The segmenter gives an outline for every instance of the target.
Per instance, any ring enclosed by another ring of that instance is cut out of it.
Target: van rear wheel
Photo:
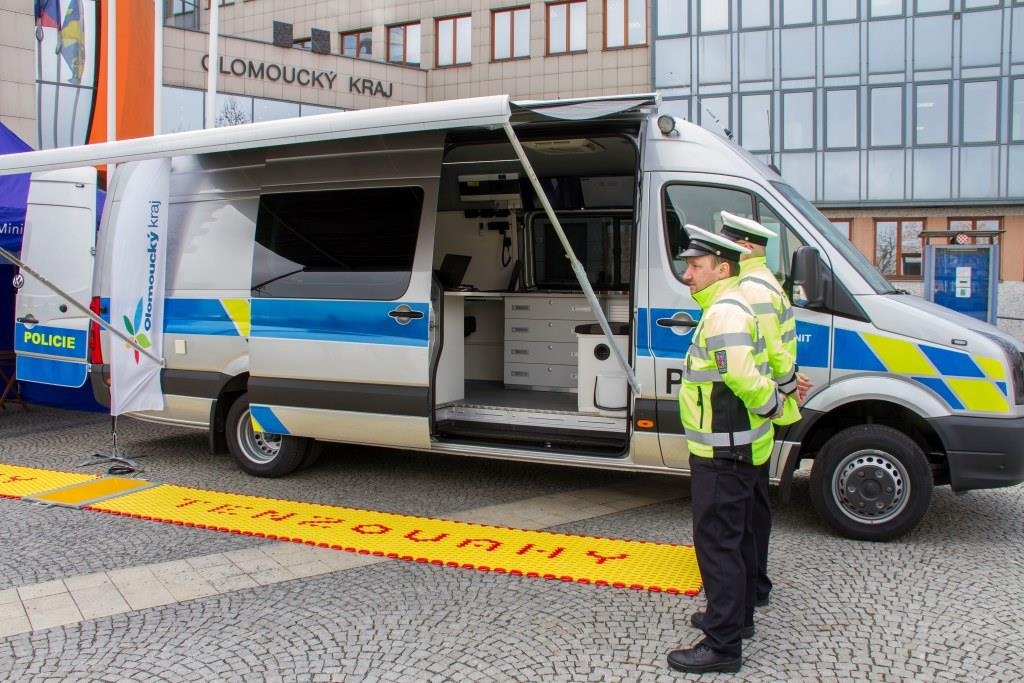
[[[306,438],[255,431],[251,417],[247,394],[242,394],[232,405],[228,413],[225,430],[229,449],[244,472],[254,476],[271,478],[284,476],[298,469],[302,464],[310,449],[310,440]]]
[[[838,533],[848,538],[872,541],[892,540],[912,530],[919,522],[929,507],[933,488],[931,469],[923,451],[912,439],[895,429],[880,425],[860,425],[843,430],[831,437],[817,453],[810,479],[810,491],[812,503],[819,515]]]

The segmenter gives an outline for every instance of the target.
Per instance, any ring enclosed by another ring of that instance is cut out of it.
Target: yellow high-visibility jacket
[[[760,465],[769,459],[775,438],[771,419],[782,415],[784,397],[772,377],[764,341],[759,333],[757,319],[739,288],[739,277],[733,277],[719,281],[693,295],[703,312],[684,362],[683,380],[679,393],[680,412],[690,454],[701,457],[730,459]]]
[[[740,261],[740,290],[754,312],[768,351],[768,362],[772,370],[772,377],[787,399],[783,416],[773,422],[778,425],[792,424],[800,419],[800,409],[793,394],[796,390],[796,374],[799,369],[796,362],[796,317],[785,293],[772,271],[768,269],[767,260],[763,255]]]

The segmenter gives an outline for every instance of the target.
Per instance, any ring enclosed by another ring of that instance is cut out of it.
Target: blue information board
[[[994,245],[926,245],[925,250],[925,298],[963,314],[994,324],[996,324],[998,279],[998,247]]]

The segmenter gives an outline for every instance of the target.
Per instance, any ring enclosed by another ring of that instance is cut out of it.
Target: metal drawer
[[[504,371],[504,382],[508,384],[544,387],[556,387],[577,389],[577,366],[571,365],[516,363],[506,363]]]
[[[555,319],[583,320],[589,322],[594,320],[593,309],[585,297],[575,296],[548,297],[544,296],[534,296],[528,297],[514,296],[505,298],[505,310],[506,318]]]
[[[546,363],[576,365],[578,354],[578,344],[565,342],[505,341],[505,363]]]
[[[594,320],[558,320],[536,319],[506,318],[505,323],[505,341],[544,341],[574,343],[576,339],[574,330],[577,325],[590,324]]]

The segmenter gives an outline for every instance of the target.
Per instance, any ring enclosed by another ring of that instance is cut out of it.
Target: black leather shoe
[[[703,643],[699,643],[694,648],[674,650],[668,654],[667,659],[669,666],[676,671],[692,673],[717,672],[737,672],[741,669],[742,658],[738,656],[722,655]]]
[[[770,604],[770,594],[767,594],[763,596],[759,596],[756,598],[755,607],[764,607]]]
[[[703,628],[702,623],[706,612],[699,611],[691,614],[690,622],[693,627],[699,629]],[[748,639],[753,637],[755,633],[755,625],[751,625],[742,628],[740,634],[742,639]]]

